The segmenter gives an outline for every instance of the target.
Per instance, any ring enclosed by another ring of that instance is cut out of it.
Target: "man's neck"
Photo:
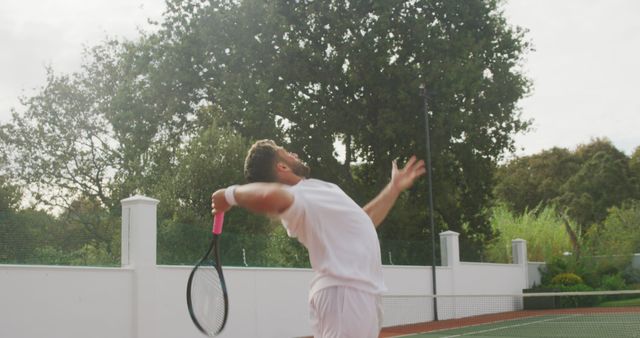
[[[303,178],[295,175],[288,175],[284,177],[281,177],[280,179],[280,183],[288,185],[293,186],[297,184],[301,181],[303,180]]]

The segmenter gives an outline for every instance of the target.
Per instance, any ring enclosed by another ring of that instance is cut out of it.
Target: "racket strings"
[[[224,291],[217,271],[213,266],[207,265],[201,265],[196,269],[191,286],[193,313],[197,321],[204,330],[211,335],[219,332],[224,324],[226,311],[225,306]]]

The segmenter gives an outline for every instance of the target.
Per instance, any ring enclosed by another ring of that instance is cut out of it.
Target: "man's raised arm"
[[[213,193],[211,197],[212,201],[212,215],[221,212],[225,212],[235,205],[242,207],[252,212],[257,213],[271,215],[280,214],[289,208],[293,202],[293,195],[285,189],[285,185],[278,183],[252,183],[244,185],[232,186],[225,189],[220,189]]]
[[[382,190],[376,197],[362,208],[369,216],[376,227],[384,220],[395,203],[401,192],[411,187],[416,179],[426,173],[425,164],[423,160],[418,161],[415,156],[412,156],[403,169],[398,169],[396,161],[392,162],[392,174],[390,182]]]

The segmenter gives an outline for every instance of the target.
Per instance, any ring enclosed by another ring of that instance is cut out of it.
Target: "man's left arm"
[[[376,227],[384,220],[395,203],[401,192],[411,187],[416,179],[426,173],[425,164],[423,160],[417,160],[415,156],[412,156],[403,169],[398,169],[396,161],[392,162],[392,171],[391,180],[373,200],[362,208],[369,216]]]

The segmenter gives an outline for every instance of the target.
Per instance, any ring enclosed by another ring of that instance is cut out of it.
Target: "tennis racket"
[[[189,277],[187,285],[187,302],[189,313],[195,325],[200,331],[208,336],[217,336],[224,328],[226,323],[228,312],[228,297],[221,264],[220,259],[218,240],[222,230],[224,217],[224,213],[219,213],[215,215],[213,225],[213,237],[210,245],[206,253],[193,269]]]

